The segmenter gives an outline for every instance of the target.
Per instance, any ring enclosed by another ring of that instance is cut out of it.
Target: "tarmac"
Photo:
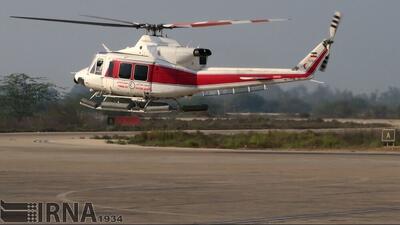
[[[103,140],[90,139],[95,133],[32,133],[0,134],[0,199],[11,202],[92,202],[97,214],[121,215],[124,223],[242,223],[246,224],[263,223],[373,223],[400,223],[400,151],[379,152],[347,151],[325,151],[239,150],[168,148],[146,147],[127,145],[106,144]]]

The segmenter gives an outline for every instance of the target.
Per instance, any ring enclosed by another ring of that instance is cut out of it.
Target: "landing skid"
[[[163,99],[165,100],[172,100],[176,103],[176,107],[166,102],[160,102],[161,99],[156,99],[121,96],[109,95],[103,95],[97,92],[89,99],[84,98],[80,100],[80,105],[93,109],[97,110],[106,111],[112,111],[134,113],[159,113],[182,112],[187,112],[208,111],[208,105],[180,105],[176,99]],[[97,97],[104,98],[100,101],[96,101],[94,98]]]

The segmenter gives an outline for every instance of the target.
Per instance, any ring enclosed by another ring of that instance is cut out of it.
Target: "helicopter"
[[[205,96],[245,93],[269,89],[268,86],[283,83],[310,80],[318,83],[319,81],[313,80],[313,76],[317,70],[324,72],[328,64],[332,45],[342,16],[340,12],[335,12],[329,30],[329,37],[323,40],[294,67],[285,69],[269,68],[249,68],[211,67],[207,66],[208,59],[212,54],[212,50],[205,48],[195,48],[183,46],[173,39],[168,38],[163,31],[168,30],[186,28],[196,28],[228,25],[275,22],[286,21],[287,19],[226,20],[206,21],[201,22],[160,24],[138,23],[124,20],[88,15],[81,15],[93,19],[100,19],[108,22],[101,22],[34,17],[11,16],[12,18],[99,26],[142,29],[146,32],[139,40],[134,47],[129,47],[117,51],[113,51],[103,44],[105,50],[96,54],[90,65],[74,74],[74,82],[90,89],[94,94],[88,99],[81,99],[80,104],[91,109],[112,111],[141,113],[181,111],[185,112],[194,111],[208,111],[208,105],[180,105],[179,98],[201,94]],[[177,103],[172,105],[171,101]]]

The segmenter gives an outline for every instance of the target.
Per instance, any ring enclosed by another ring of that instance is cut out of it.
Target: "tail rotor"
[[[340,12],[335,12],[335,13],[332,20],[329,32],[330,36],[329,39],[325,40],[324,43],[324,44],[328,50],[329,53],[328,54],[323,61],[319,69],[322,73],[323,72],[326,70],[327,64],[328,66],[331,50],[331,45],[333,44],[336,33],[340,23],[341,19],[342,16]]]

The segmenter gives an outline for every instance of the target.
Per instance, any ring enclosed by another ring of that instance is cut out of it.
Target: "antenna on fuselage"
[[[106,51],[107,52],[111,52],[111,50],[103,43],[102,42],[102,46]]]

